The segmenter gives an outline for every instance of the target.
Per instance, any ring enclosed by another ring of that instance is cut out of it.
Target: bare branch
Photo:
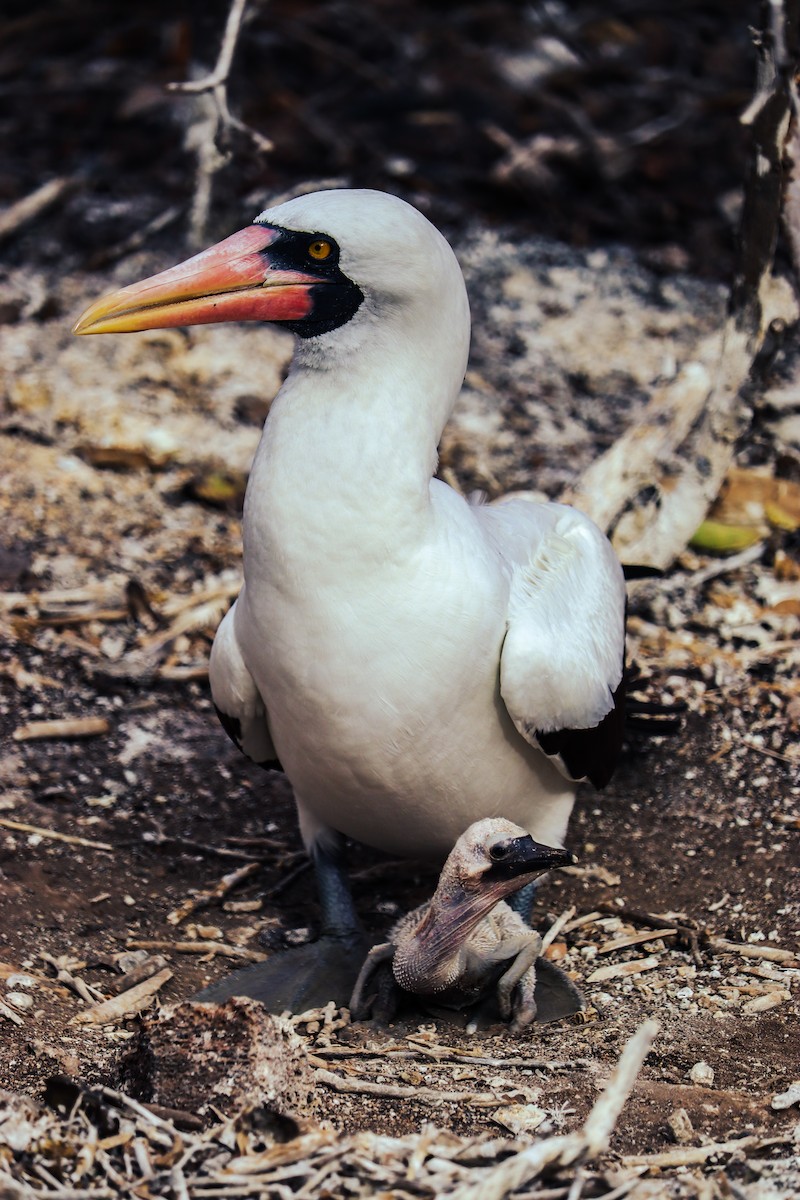
[[[780,221],[786,149],[791,115],[798,110],[793,70],[798,50],[791,40],[798,25],[798,0],[769,0],[765,31],[757,40],[758,64],[755,97],[741,119],[751,130],[751,151],[745,184],[739,255],[724,328],[712,336],[719,339],[716,372],[709,373],[698,363],[687,363],[674,381],[654,394],[642,420],[590,467],[565,498],[609,531],[622,560],[666,568],[700,525],[732,462],[737,441],[749,426],[752,411],[751,392],[759,385],[763,362],[780,331],[798,319],[797,302],[787,281],[774,278],[772,269]]]
[[[197,94],[214,90],[219,86],[226,84],[229,77],[246,6],[248,0],[232,0],[218,59],[215,68],[211,73],[197,81],[175,82],[167,85],[168,91]]]
[[[195,118],[187,129],[186,146],[195,153],[197,161],[194,196],[190,216],[190,243],[196,246],[204,242],[213,189],[213,177],[230,159],[231,134],[235,132],[248,138],[259,153],[267,153],[273,149],[272,141],[230,113],[227,88],[248,0],[232,0],[216,65],[212,71],[199,79],[167,84],[167,91],[196,97],[198,102]]]

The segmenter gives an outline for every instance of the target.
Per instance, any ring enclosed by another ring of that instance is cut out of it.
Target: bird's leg
[[[496,992],[501,1014],[504,1020],[508,1020],[514,1012],[514,1032],[534,1019],[536,1010],[533,992],[535,985],[535,972],[531,972],[541,950],[542,940],[537,933],[523,935],[515,942],[505,943],[503,949],[514,957],[511,963],[497,983]],[[532,1009],[527,1020],[523,1019],[525,1011],[524,997],[522,1006],[518,1003],[519,997],[515,996],[515,989],[529,971],[532,975],[528,1008]]]
[[[310,852],[317,879],[322,919],[322,934],[317,941],[276,953],[265,962],[237,971],[201,992],[195,1000],[221,1002],[232,996],[248,996],[263,1002],[269,1011],[277,1013],[287,1010],[300,1013],[332,1001],[339,1005],[347,1005],[369,944],[358,919],[344,868],[343,838],[325,845],[318,840],[312,844]]]
[[[334,841],[327,846],[320,841],[315,842],[310,849],[310,855],[315,872],[322,919],[321,937],[339,940],[345,943],[363,943],[364,932],[354,904],[345,866],[344,838],[337,834]]]
[[[522,1032],[537,1019],[538,1007],[535,995],[537,976],[537,958],[523,974],[518,983],[513,998],[513,1016],[510,1027],[512,1033],[517,1034]]]
[[[584,1000],[580,991],[565,972],[547,959],[538,957],[541,948],[539,944],[537,959],[530,969],[530,980],[526,979],[519,987],[524,987],[524,993],[518,989],[518,1003],[512,1024],[512,1031],[517,1032],[535,1019],[538,1023],[546,1023],[563,1018],[581,1010],[584,1006]],[[506,898],[506,903],[530,927],[532,910],[536,897],[540,879],[534,879],[514,894]],[[530,987],[530,1006],[525,998]],[[521,1017],[531,1010],[531,1017]],[[532,994],[535,987],[536,999]]]
[[[537,964],[541,952],[542,942],[541,936],[533,932],[525,940],[511,965],[498,982],[497,987],[497,994],[499,1006],[504,1019],[510,1020],[512,1034],[518,1034],[522,1032],[537,1019],[538,1006],[536,998]]]

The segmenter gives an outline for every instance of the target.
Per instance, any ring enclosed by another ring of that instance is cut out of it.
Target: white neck
[[[312,563],[318,580],[323,581],[325,567],[348,572],[400,552],[414,538],[429,515],[430,481],[436,467],[438,442],[461,386],[466,360],[469,325],[463,283],[448,302],[437,296],[438,307],[422,302],[376,316],[366,308],[353,325],[299,344],[290,375],[272,405],[255,460],[246,498],[244,524],[245,558],[248,574],[302,580],[305,566]]]

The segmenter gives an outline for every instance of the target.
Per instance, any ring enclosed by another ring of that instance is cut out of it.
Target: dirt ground
[[[113,144],[93,105],[69,152],[96,171],[90,183],[73,183],[55,212],[15,236],[1,282],[0,502],[0,1087],[40,1099],[54,1074],[115,1086],[138,1019],[96,1028],[71,1022],[85,1008],[74,979],[107,994],[139,943],[158,943],[172,973],[158,1001],[180,1001],[247,960],[314,937],[319,914],[285,779],[244,761],[219,727],[208,694],[205,665],[212,632],[239,587],[241,494],[259,427],[291,355],[291,339],[269,331],[208,329],[74,343],[67,332],[84,303],[104,290],[176,260],[186,247],[169,231],[101,262],[95,257],[189,190],[179,122],[165,123],[154,89],[185,66],[199,26],[176,19],[154,39],[153,25],[133,18],[96,34],[104,6],[88,4],[68,27],[18,13],[0,71],[18,97],[26,93],[17,57],[40,37],[34,72],[62,132],[50,170],[67,154],[64,131],[88,101],[66,74],[79,63],[101,98],[113,95],[124,136]],[[612,1139],[612,1161],[752,1136],[758,1151],[711,1158],[706,1169],[736,1196],[796,1195],[791,1152],[797,1107],[772,1104],[800,1075],[798,986],[800,937],[797,837],[800,821],[798,645],[800,552],[792,522],[764,524],[762,503],[755,546],[730,564],[687,550],[665,578],[630,585],[630,653],[644,671],[646,696],[688,706],[678,735],[629,738],[621,767],[603,793],[582,787],[568,839],[580,862],[542,887],[535,916],[542,930],[569,913],[551,952],[582,988],[588,1006],[580,1016],[515,1038],[497,1026],[468,1037],[460,1026],[412,1009],[389,1031],[353,1025],[302,1031],[316,1060],[353,1078],[497,1095],[497,1105],[325,1092],[325,1116],[336,1130],[406,1135],[431,1121],[459,1135],[515,1133],[512,1104],[541,1109],[539,1133],[577,1128],[631,1033],[651,1015],[662,1027]],[[510,184],[495,135],[475,150],[464,124],[500,125],[520,140],[548,128],[512,80],[513,6],[479,6],[463,19],[459,47],[475,70],[450,107],[442,100],[449,78],[426,20],[388,55],[408,73],[421,60],[420,89],[458,139],[452,175],[436,174],[437,139],[405,170],[420,95],[384,88],[384,125],[329,79],[331,118],[352,131],[337,153],[298,155],[295,107],[303,57],[293,42],[279,87],[245,113],[280,144],[264,172],[245,156],[220,177],[211,224],[249,220],[254,195],[328,173],[401,190],[444,220],[465,265],[477,329],[463,401],[441,451],[444,476],[466,490],[538,487],[555,496],[636,417],[666,362],[702,357],[703,338],[719,323],[732,238],[722,198],[735,190],[741,147],[716,127],[715,155],[698,151],[698,114],[730,121],[747,91],[746,38],[713,39],[721,14],[705,5],[680,64],[695,82],[686,114],[648,143],[631,141],[617,175],[598,169],[605,190],[588,197],[574,156],[556,154],[549,173]],[[679,40],[669,17],[637,10],[604,23],[586,5],[565,43],[586,63],[586,45],[616,46],[592,68],[554,82],[555,135],[581,84],[594,120],[618,136],[615,114],[637,79],[643,118],[656,119]],[[780,485],[782,512],[798,502],[798,360],[791,340],[782,350],[739,463],[745,484]],[[350,850],[356,902],[377,941],[397,914],[426,899],[436,880],[432,867],[385,861],[363,847]],[[331,27],[290,25],[308,54],[352,69],[367,87],[374,29],[349,42],[359,6],[340,6]],[[175,924],[168,914],[248,860],[260,863],[237,889]],[[422,1039],[492,1060],[492,1066],[397,1059]],[[36,737],[29,724],[59,718],[100,721],[94,735]],[[28,188],[39,182],[47,136],[38,128],[24,175]],[[571,248],[530,232],[530,200],[546,202],[544,232],[573,241]],[[661,1176],[665,1195],[696,1194],[684,1167]],[[253,24],[253,46],[274,54],[263,12]],[[635,75],[630,38],[648,45],[648,68]],[[603,215],[623,190],[629,223]],[[708,188],[689,180],[688,163],[708,168]],[[675,1110],[686,1110],[689,1131],[676,1134]],[[27,162],[13,118],[13,156]],[[9,202],[18,194],[10,173],[0,184]]]

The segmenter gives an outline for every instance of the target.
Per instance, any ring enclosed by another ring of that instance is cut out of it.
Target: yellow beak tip
[[[75,323],[72,329],[72,334],[80,336],[86,334],[95,332],[98,324],[97,319],[93,314],[94,306],[84,311]]]

